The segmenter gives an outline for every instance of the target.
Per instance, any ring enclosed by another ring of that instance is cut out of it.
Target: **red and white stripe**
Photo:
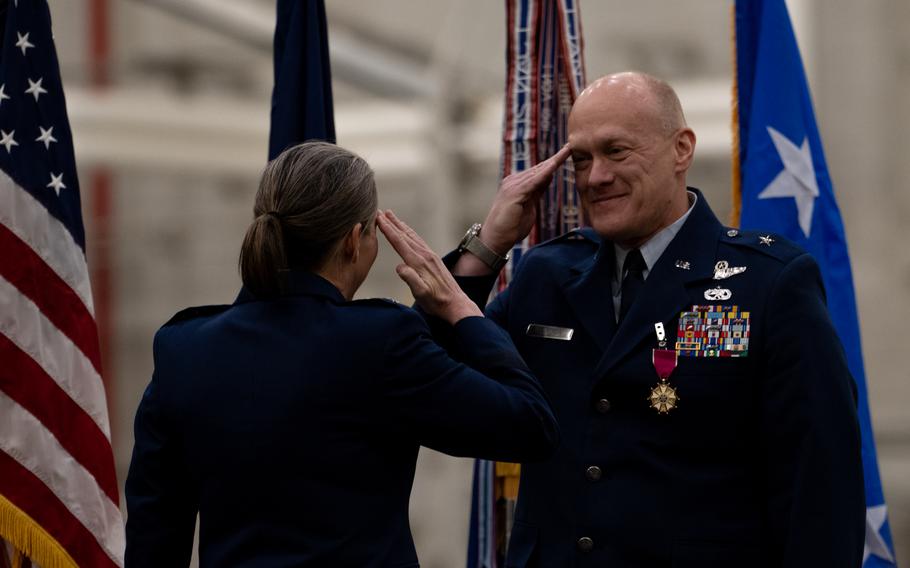
[[[53,537],[80,566],[122,566],[125,537],[111,444],[105,393],[101,375],[100,353],[85,256],[65,226],[40,203],[5,174],[0,172],[0,303],[0,445],[0,493]]]

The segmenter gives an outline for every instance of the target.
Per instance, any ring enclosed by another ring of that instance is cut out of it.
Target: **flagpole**
[[[741,163],[740,149],[739,94],[737,59],[736,18],[736,6],[734,2],[730,7],[731,31],[731,52],[732,70],[731,93],[731,134],[732,140],[731,163],[731,192],[732,204],[729,223],[733,227],[739,227],[742,204]]]

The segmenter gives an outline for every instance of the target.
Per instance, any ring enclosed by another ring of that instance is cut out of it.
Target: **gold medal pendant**
[[[660,414],[668,414],[672,409],[676,408],[679,398],[676,393],[676,390],[664,379],[652,389],[648,399],[652,408],[656,410]]]

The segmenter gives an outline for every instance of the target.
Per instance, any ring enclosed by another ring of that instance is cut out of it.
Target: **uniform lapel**
[[[713,276],[714,262],[720,233],[723,228],[710,209],[702,195],[698,192],[698,199],[694,209],[685,223],[651,270],[637,299],[622,322],[596,369],[596,377],[604,377],[619,362],[649,336],[654,337],[654,323],[661,322],[665,324],[676,317],[691,301],[686,285],[697,280],[709,279]],[[687,261],[691,267],[687,270],[676,266],[677,261]],[[608,302],[611,308],[611,323],[612,319],[612,302]]]
[[[562,284],[568,302],[577,317],[602,351],[606,351],[614,335],[616,326],[612,299],[611,282],[614,258],[613,246],[610,242],[602,241],[597,254],[572,267],[569,278]]]

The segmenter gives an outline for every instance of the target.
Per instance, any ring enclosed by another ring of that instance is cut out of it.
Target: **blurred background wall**
[[[176,311],[191,304],[230,303],[238,290],[237,253],[250,216],[258,176],[266,158],[272,72],[271,49],[274,9],[272,0],[50,0],[79,164],[89,249],[109,385],[115,454],[121,483],[125,476],[132,446],[131,420],[151,372],[151,341],[154,331]],[[452,249],[470,222],[482,220],[497,185],[505,41],[503,4],[489,1],[328,0],[338,142],[364,156],[376,169],[382,208],[393,208],[442,252]],[[910,3],[885,0],[789,0],[813,92],[819,124],[851,248],[880,466],[899,558],[910,559],[910,371],[902,359],[910,333],[910,159],[910,34]],[[699,141],[690,183],[704,189],[718,216],[728,219],[730,175],[730,2],[691,0],[686,2],[590,0],[581,2],[589,80],[614,70],[639,69],[664,77],[676,87]],[[464,565],[471,463],[423,450],[412,500],[412,526],[423,566],[451,567]],[[407,289],[396,279],[392,254],[386,245],[359,296],[386,296],[410,303]]]

